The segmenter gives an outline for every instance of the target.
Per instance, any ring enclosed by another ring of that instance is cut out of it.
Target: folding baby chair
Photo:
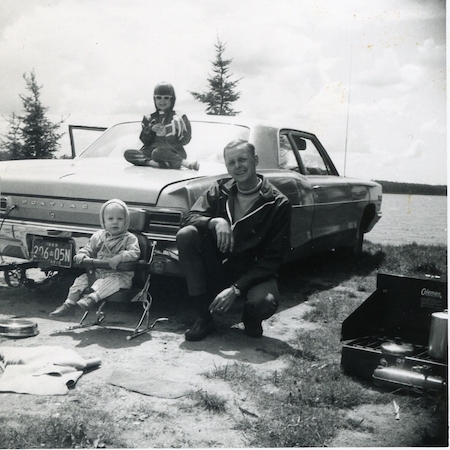
[[[120,263],[117,270],[123,270],[127,271],[132,270],[135,272],[132,282],[132,287],[128,289],[122,289],[101,301],[99,307],[95,312],[96,318],[94,322],[85,324],[84,322],[91,311],[86,311],[82,317],[79,324],[69,328],[72,329],[83,328],[101,325],[106,315],[103,310],[104,305],[109,302],[122,303],[131,303],[142,302],[143,311],[138,323],[127,338],[129,340],[146,333],[159,321],[168,319],[164,318],[158,318],[149,326],[149,312],[152,302],[152,297],[149,292],[151,274],[150,273],[150,267],[155,251],[156,245],[156,241],[149,242],[146,236],[136,233],[141,251],[140,259],[135,262]],[[108,262],[104,260],[85,258],[79,266],[86,268],[90,286],[95,280],[95,269],[110,269]],[[125,328],[109,326],[105,328],[122,330]]]

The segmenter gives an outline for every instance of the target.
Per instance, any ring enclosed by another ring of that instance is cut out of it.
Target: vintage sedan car
[[[124,150],[141,147],[138,137],[141,129],[140,121],[117,124],[104,131],[94,142],[72,159],[0,161],[0,255],[16,258],[23,262],[25,268],[34,264],[46,270],[70,270],[74,253],[99,226],[99,209],[107,199],[119,198],[127,203],[131,212],[131,231],[143,233],[150,240],[157,243],[151,266],[152,273],[175,276],[180,276],[175,238],[182,219],[202,192],[206,190],[214,180],[227,175],[223,160],[223,148],[233,139],[242,138],[254,143],[259,157],[258,171],[269,179],[292,203],[291,247],[285,258],[286,262],[328,249],[345,247],[356,252],[361,250],[364,234],[370,231],[381,216],[382,189],[376,182],[348,178],[340,176],[327,152],[314,134],[289,127],[281,127],[237,117],[206,116],[191,120],[193,138],[186,148],[190,159],[200,161],[200,171],[184,169],[177,170],[133,166],[123,158]]]

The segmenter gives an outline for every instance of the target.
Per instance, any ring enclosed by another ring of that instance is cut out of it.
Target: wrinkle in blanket
[[[12,392],[39,395],[64,395],[68,393],[70,388],[73,388],[85,369],[98,366],[102,362],[98,359],[85,359],[72,350],[54,346],[42,346],[29,348],[13,347],[0,347],[0,359],[5,367],[3,374],[0,378],[0,392]]]

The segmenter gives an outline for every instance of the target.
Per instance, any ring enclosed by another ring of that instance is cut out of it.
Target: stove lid
[[[382,273],[377,274],[377,289],[351,314],[343,322],[341,332],[341,340],[356,339],[365,336],[383,336],[392,341],[410,342],[417,345],[427,345],[431,326],[431,315],[435,312],[444,311],[447,307],[447,280],[428,277],[411,277]]]

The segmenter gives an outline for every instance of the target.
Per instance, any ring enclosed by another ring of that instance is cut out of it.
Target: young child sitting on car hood
[[[176,98],[174,89],[172,85],[165,82],[161,82],[155,86],[153,95],[156,111],[148,116],[144,116],[142,122],[142,130],[139,137],[144,145],[140,150],[129,149],[125,151],[124,155],[125,159],[135,165],[177,169],[184,167],[195,170],[199,170],[199,165],[198,161],[188,161],[184,146],[190,142],[191,138],[191,125],[186,115],[177,113],[174,109]]]
[[[131,288],[134,271],[122,271],[116,270],[120,263],[139,260],[140,254],[140,249],[137,237],[128,231],[130,220],[130,215],[127,205],[119,199],[112,199],[103,204],[100,211],[100,222],[102,229],[95,232],[84,247],[80,249],[74,257],[75,263],[80,264],[85,257],[107,260],[111,269],[95,269],[96,280],[91,287],[91,292],[83,297],[83,293],[89,285],[88,277],[85,273],[76,278],[69,290],[67,298],[62,305],[49,315],[59,317],[73,314],[76,304],[86,311],[95,307],[98,302],[123,288]]]

